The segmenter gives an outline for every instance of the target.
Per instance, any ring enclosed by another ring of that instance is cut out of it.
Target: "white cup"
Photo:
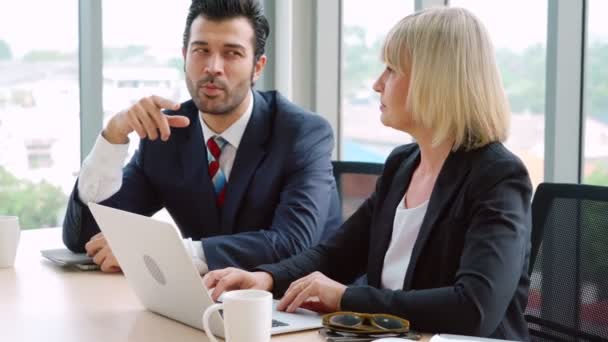
[[[211,342],[218,342],[209,328],[209,319],[214,311],[223,309],[223,315],[225,339],[226,342],[266,342],[270,341],[272,320],[272,293],[261,290],[236,290],[224,293],[223,298],[223,303],[215,304],[206,309],[203,315],[203,324],[205,331]]]
[[[5,268],[12,267],[14,264],[17,248],[19,242],[20,232],[18,217],[14,216],[0,216],[0,268]]]

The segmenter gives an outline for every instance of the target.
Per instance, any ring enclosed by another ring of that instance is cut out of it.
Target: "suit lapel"
[[[376,287],[380,287],[382,269],[385,255],[391,239],[396,208],[402,200],[406,189],[409,184],[413,171],[418,164],[420,152],[416,150],[402,162],[394,176],[385,199],[382,203],[379,214],[377,216],[377,223],[372,227],[371,242],[371,248],[368,267],[368,280],[369,284]]]
[[[270,133],[271,115],[269,104],[255,91],[253,91],[254,99],[254,105],[251,117],[248,123],[237,151],[226,190],[227,190],[221,217],[221,230],[222,234],[229,234],[233,232],[233,227],[242,199],[253,176],[259,164],[266,154],[265,143],[268,138]]]
[[[183,178],[184,186],[193,187],[190,191],[196,194],[200,194],[200,197],[196,198],[197,203],[193,204],[193,208],[198,211],[202,212],[209,221],[202,223],[206,228],[205,236],[216,235],[220,231],[220,216],[216,205],[214,192],[212,183],[208,172],[207,151],[203,134],[198,110],[192,101],[187,101],[182,107],[179,114],[184,115],[189,117],[191,123],[180,136],[178,147]]]
[[[430,197],[428,207],[417,238],[413,248],[408,269],[404,278],[403,290],[410,290],[416,265],[422,251],[438,219],[444,218],[454,196],[458,193],[465,175],[469,172],[469,166],[464,157],[465,152],[461,150],[449,154],[438,176]]]

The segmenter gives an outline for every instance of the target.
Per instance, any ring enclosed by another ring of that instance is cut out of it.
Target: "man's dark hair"
[[[202,16],[207,19],[214,21],[218,21],[240,17],[246,18],[250,23],[254,31],[254,61],[256,61],[264,54],[266,41],[270,31],[269,25],[267,20],[263,13],[263,8],[259,1],[255,0],[193,0],[186,20],[186,25],[183,37],[183,47],[187,50],[190,37],[192,23],[197,17]]]

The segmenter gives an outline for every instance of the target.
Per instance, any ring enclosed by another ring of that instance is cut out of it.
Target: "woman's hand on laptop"
[[[293,312],[300,307],[319,312],[332,312],[339,311],[342,297],[347,287],[329,278],[320,272],[314,272],[293,282],[287,290],[277,306],[277,310],[291,312]]]
[[[85,246],[86,251],[88,256],[92,257],[95,264],[99,265],[102,272],[106,272],[111,273],[120,272],[121,269],[108,244],[105,238],[102,233],[98,233],[90,239],[90,240]]]
[[[214,289],[211,295],[212,298],[215,302],[223,292],[226,291],[240,289],[257,289],[269,291],[273,288],[273,278],[269,273],[263,272],[249,272],[239,269],[231,267],[226,268],[209,272],[203,277],[203,282],[207,289]]]

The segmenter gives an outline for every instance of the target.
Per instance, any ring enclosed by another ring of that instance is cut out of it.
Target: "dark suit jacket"
[[[402,199],[420,158],[419,148],[415,143],[396,148],[388,158],[374,194],[347,220],[337,234],[330,240],[301,254],[274,265],[265,265],[258,268],[272,273],[275,283],[275,295],[281,295],[292,281],[313,271],[320,271],[338,281],[347,284],[363,273],[368,275],[369,286],[348,286],[341,302],[341,310],[389,313],[409,319],[413,328],[420,331],[452,333],[521,340],[528,340],[527,327],[523,314],[527,301],[529,282],[527,273],[529,258],[531,221],[530,212],[531,186],[528,174],[523,164],[501,144],[496,143],[468,152],[462,150],[450,153],[441,170],[430,198],[427,211],[413,249],[410,263],[403,282],[403,290],[380,289],[383,261],[390,242],[396,208]]]
[[[209,268],[214,269],[230,266],[249,268],[265,263],[277,262],[318,243],[322,237],[327,237],[340,226],[339,201],[332,172],[331,157],[333,138],[331,127],[322,117],[306,112],[293,104],[276,92],[254,92],[254,109],[238,149],[228,183],[224,207],[220,211],[216,206],[212,183],[208,173],[207,151],[199,117],[198,110],[192,101],[184,102],[178,112],[167,112],[188,116],[191,123],[187,128],[172,129],[171,137],[167,142],[142,140],[138,150],[123,171],[123,183],[120,191],[101,204],[149,216],[164,207],[168,210],[184,236],[202,241]],[[70,198],[63,226],[63,239],[66,246],[73,251],[82,252],[86,243],[99,229],[88,208],[79,200],[77,185]]]

